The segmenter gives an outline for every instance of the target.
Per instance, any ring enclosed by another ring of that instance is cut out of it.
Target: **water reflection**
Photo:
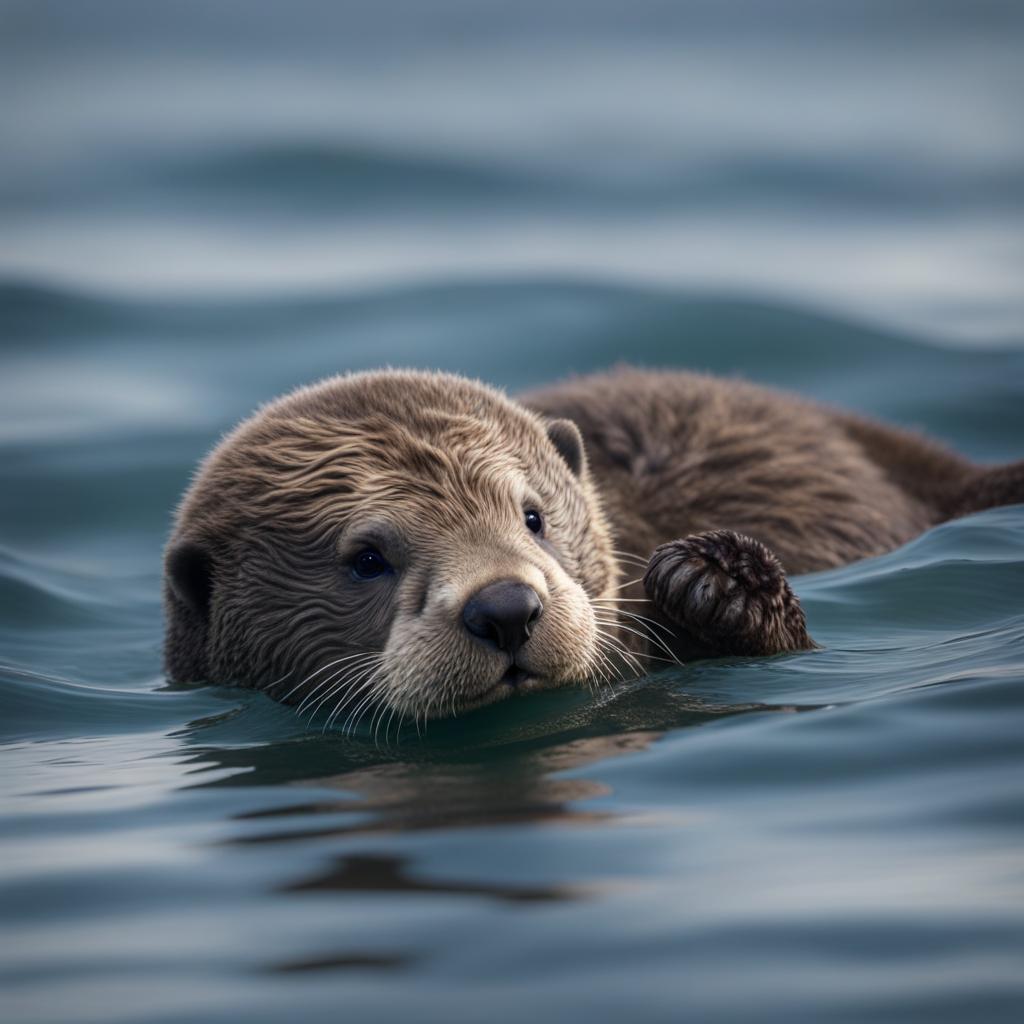
[[[593,826],[613,821],[616,815],[591,803],[612,794],[607,786],[596,779],[565,774],[647,749],[667,732],[742,713],[793,711],[792,706],[748,703],[727,706],[680,693],[670,680],[652,678],[605,699],[601,708],[576,700],[534,698],[537,708],[496,734],[491,730],[508,710],[489,710],[438,726],[429,741],[407,736],[400,746],[384,750],[367,740],[328,735],[246,747],[203,745],[187,756],[199,774],[211,776],[199,786],[273,786],[272,804],[239,813],[232,819],[243,826],[224,843],[243,846],[298,843],[320,839],[530,825]],[[342,855],[327,872],[289,887],[353,888],[372,876]],[[234,715],[214,715],[194,722],[180,735],[188,741],[209,740],[209,733],[232,727]],[[294,801],[282,800],[281,783],[301,790]]]
[[[418,958],[403,954],[374,954],[359,952],[353,952],[282,962],[265,969],[271,972],[287,974],[331,970],[403,970],[418,962]]]
[[[333,861],[327,870],[313,878],[284,887],[281,891],[288,892],[316,891],[433,894],[444,896],[459,895],[482,896],[507,903],[529,903],[566,901],[584,898],[586,891],[581,887],[559,886],[526,886],[417,879],[411,860],[382,854],[342,856]]]
[[[369,784],[364,800],[346,800],[275,808],[242,818],[294,816],[357,815],[359,820],[287,830],[249,833],[232,841],[245,844],[289,842],[333,835],[355,835],[540,823],[589,824],[607,819],[607,814],[573,808],[573,803],[608,795],[606,788],[589,780],[561,780],[539,775],[524,787],[521,774],[502,784],[490,770],[462,775],[444,771],[424,771],[411,766],[401,766],[401,773],[371,770],[318,783],[327,786],[334,784],[347,790]],[[389,778],[395,785],[395,791],[389,793],[385,787]]]
[[[288,842],[332,835],[350,835],[530,824],[591,824],[608,819],[609,814],[577,806],[585,801],[609,795],[607,787],[593,780],[559,777],[559,772],[645,748],[661,734],[654,732],[637,732],[614,736],[581,738],[549,748],[483,760],[475,764],[426,764],[413,761],[383,764],[306,782],[320,789],[339,789],[354,797],[276,807],[239,816],[245,821],[290,818],[314,819],[335,816],[329,823],[245,833],[231,841],[245,844]]]

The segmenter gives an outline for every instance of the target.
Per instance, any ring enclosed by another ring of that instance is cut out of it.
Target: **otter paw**
[[[658,610],[713,655],[764,655],[815,647],[807,632],[804,614],[777,559],[760,541],[729,531],[710,531],[661,545],[652,555],[643,582],[648,596]]]

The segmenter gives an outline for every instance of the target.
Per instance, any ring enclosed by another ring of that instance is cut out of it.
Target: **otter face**
[[[616,571],[609,534],[588,476],[581,438],[568,421],[548,423],[482,385],[447,375],[389,372],[336,378],[284,398],[238,428],[209,456],[183,502],[166,557],[167,669],[174,679],[242,682],[341,722],[387,713],[416,719],[448,715],[538,689],[584,682],[609,674],[594,601],[615,594]]]

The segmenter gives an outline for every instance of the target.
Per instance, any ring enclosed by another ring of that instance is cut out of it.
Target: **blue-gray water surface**
[[[196,462],[221,433],[264,400],[329,373],[388,364],[439,367],[482,377],[511,391],[624,360],[741,375],[928,431],[983,462],[1024,457],[1024,68],[1020,6],[1000,3],[469,3],[105,3],[7,3],[0,7],[0,373],[0,1015],[8,1022],[553,1021],[1018,1021],[1024,1018],[1024,506],[999,509],[941,526],[885,557],[793,581],[822,650],[796,656],[685,665],[600,692],[557,692],[509,702],[387,742],[328,730],[257,694],[224,686],[172,687],[161,674],[160,555],[173,508]]]

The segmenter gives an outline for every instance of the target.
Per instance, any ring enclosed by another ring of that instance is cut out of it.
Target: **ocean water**
[[[995,3],[491,2],[69,3],[0,4],[0,900],[0,1014],[5,1022],[554,1021],[1015,1021],[1024,1011],[1024,505],[947,523],[888,556],[793,581],[822,650],[796,656],[687,664],[600,693],[558,692],[505,703],[386,743],[323,729],[259,695],[225,687],[174,688],[161,675],[160,554],[175,503],[208,446],[262,401],[328,373],[391,364],[455,369],[513,390],[624,361],[741,375],[926,430],[984,462],[1024,457],[1024,133],[1020,132],[1024,31],[1020,5]]]

